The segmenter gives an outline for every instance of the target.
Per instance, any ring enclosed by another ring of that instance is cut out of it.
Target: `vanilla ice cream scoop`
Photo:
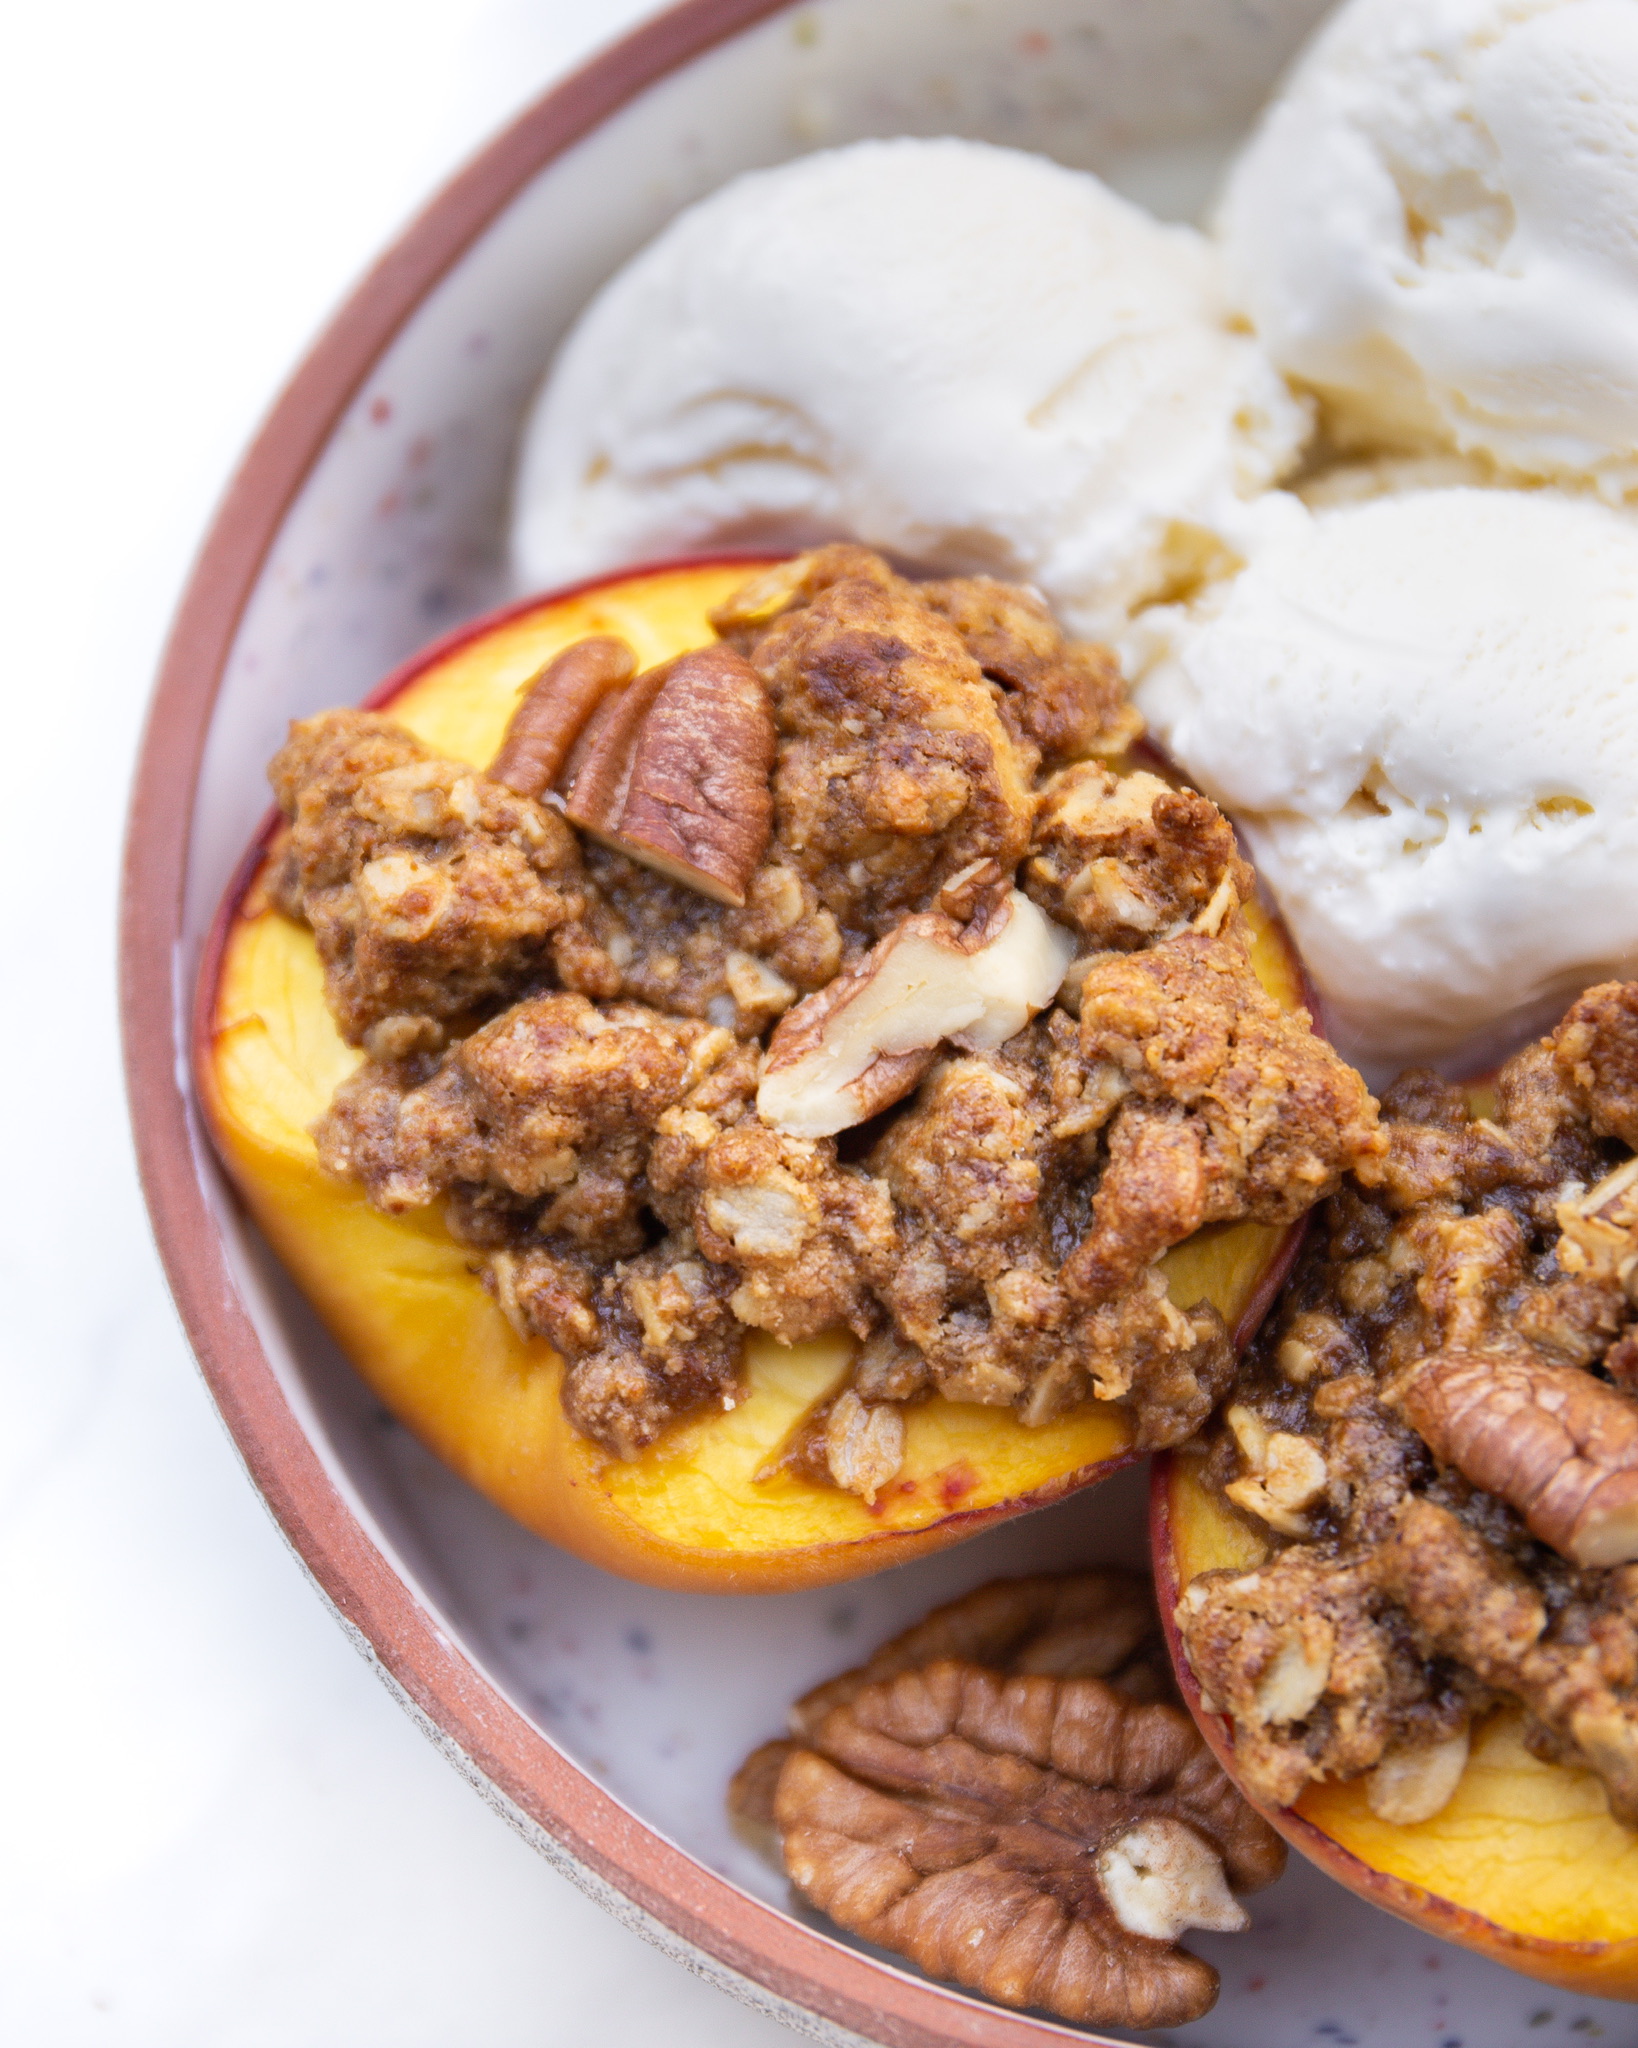
[[[1598,979],[1638,972],[1638,518],[1558,492],[1456,489],[1415,492],[1313,514],[1206,604],[1150,616],[1166,630],[1167,650],[1138,693],[1158,735],[1201,788],[1232,811],[1318,985],[1338,1040],[1357,1057],[1386,1064],[1498,1048],[1559,1011],[1569,994]]]
[[[1611,500],[1638,490],[1638,8],[1629,0],[1349,0],[1324,28],[1275,100],[1229,180],[1218,219],[1232,286],[1278,364],[1326,395],[1343,438],[1441,444],[1490,459],[1513,477],[1594,483]]]
[[[514,560],[520,579],[534,587],[720,541],[855,538],[944,571],[982,571],[1037,583],[1077,632],[1110,632],[1139,601],[1191,582],[1225,555],[1243,554],[1258,499],[1296,459],[1309,416],[1225,309],[1217,254],[1195,230],[1160,225],[1090,176],[1030,155],[967,141],[903,139],[859,144],[742,177],[680,216],[603,289],[569,337],[540,394],[526,432],[515,501]]]

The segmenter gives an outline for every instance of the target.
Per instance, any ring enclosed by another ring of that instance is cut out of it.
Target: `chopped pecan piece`
[[[940,912],[908,917],[853,967],[784,1016],[770,1041],[758,1095],[758,1113],[774,1127],[805,1137],[829,1136],[876,1114],[915,1089],[945,1039],[972,1051],[996,1046],[1010,1038],[1053,1000],[1072,951],[1066,937],[1026,898],[1013,890],[991,916],[963,929]]]
[[[1288,1536],[1303,1536],[1310,1532],[1304,1512],[1325,1492],[1328,1474],[1323,1456],[1309,1437],[1282,1431],[1269,1431],[1256,1410],[1238,1404],[1227,1409],[1225,1419],[1236,1436],[1248,1475],[1225,1486],[1225,1495],[1237,1505]]]

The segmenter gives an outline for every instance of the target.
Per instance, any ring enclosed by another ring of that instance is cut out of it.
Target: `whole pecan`
[[[1187,1927],[1233,1932],[1249,1924],[1233,1893],[1269,1883],[1284,1865],[1279,1839],[1240,1799],[1182,1711],[1134,1702],[1100,1680],[1001,1675],[949,1658],[863,1690],[850,1705],[834,1709],[782,1766],[773,1801],[787,1870],[799,1892],[844,1927],[1009,2006],[1038,2007],[1082,2024],[1164,2027],[1196,2019],[1216,2001],[1217,1972],[1175,1944]]]
[[[828,1712],[851,1701],[862,1689],[943,1658],[956,1658],[1005,1673],[1102,1678],[1138,1699],[1173,1698],[1171,1674],[1150,1581],[1144,1574],[1114,1567],[1071,1573],[1039,1574],[991,1581],[940,1607],[884,1644],[863,1664],[811,1689],[791,1707],[790,1726],[798,1736],[816,1728]]]
[[[1217,1972],[1175,1944],[1189,1926],[1230,1932],[1248,1924],[1235,1894],[1268,1884],[1283,1868],[1284,1845],[1239,1797],[1182,1711],[1120,1690],[1150,1691],[1155,1620],[1151,1591],[1135,1574],[1108,1571],[995,1582],[938,1611],[882,1648],[867,1664],[807,1693],[791,1711],[796,1740],[763,1745],[737,1775],[729,1800],[737,1821],[772,1834],[796,1890],[846,1929],[1009,2006],[1037,2007],[1083,2024],[1152,2027],[1178,2025],[1205,2012],[1216,1999]]]

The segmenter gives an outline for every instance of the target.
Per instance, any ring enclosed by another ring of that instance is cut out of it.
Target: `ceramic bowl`
[[[611,1579],[524,1534],[439,1467],[365,1394],[271,1260],[219,1178],[187,1091],[187,1031],[198,954],[217,902],[266,800],[264,766],[291,717],[360,698],[412,650],[505,596],[503,528],[512,452],[524,406],[565,327],[598,284],[678,209],[740,170],[864,135],[955,132],[1033,148],[1094,169],[1167,216],[1190,216],[1323,0],[813,0],[692,0],[665,12],[537,103],[453,181],[373,268],[298,370],[227,491],[176,619],[140,761],[130,831],[123,934],[130,1093],[148,1199],[174,1293],[211,1390],[257,1485],[317,1586],[429,1733],[496,1806],[575,1881],[686,1964],[813,2038],[923,2048],[1097,2038],[936,1986],[793,1912],[782,1880],[731,1835],[721,1802],[728,1774],[752,1744],[779,1730],[786,1702],[934,1603],[1000,1572],[1142,1554],[1142,1482],[1136,1474],[944,1556],[841,1589],[752,1600],[664,1594]],[[1257,1901],[1253,1935],[1198,1943],[1224,1970],[1223,2001],[1187,2035],[1210,2048],[1328,2042],[1579,2042],[1604,2024],[1595,2005],[1548,1993],[1390,1921],[1304,1868]]]

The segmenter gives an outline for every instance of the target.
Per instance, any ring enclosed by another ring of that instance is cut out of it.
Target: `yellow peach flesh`
[[[735,1410],[687,1417],[639,1459],[624,1463],[570,1429],[559,1404],[560,1361],[545,1343],[520,1340],[434,1212],[390,1219],[320,1169],[310,1128],[361,1056],[339,1039],[323,1001],[322,974],[310,934],[269,907],[255,882],[231,913],[198,1057],[201,1090],[218,1146],[257,1221],[354,1365],[382,1401],[458,1472],[527,1526],[606,1567],[656,1584],[725,1590],[772,1590],[850,1578],[941,1546],[1085,1483],[1131,1453],[1125,1416],[1095,1404],[1044,1428],[1026,1429],[1010,1410],[931,1401],[908,1410],[904,1470],[875,1506],[784,1473],[758,1480],[806,1412],[834,1389],[850,1365],[852,1341],[840,1335],[786,1348],[758,1335],[746,1343],[747,1396]],[[744,564],[666,570],[541,605],[462,644],[417,675],[390,703],[391,714],[438,751],[479,764],[493,756],[520,686],[561,648],[593,632],[627,637],[645,666],[713,639],[706,614],[745,580]],[[1288,1234],[1251,1224],[1205,1230],[1166,1261],[1173,1296],[1183,1306],[1210,1298],[1234,1327],[1263,1288]],[[1253,941],[1260,975],[1280,1001],[1300,1002],[1300,976],[1277,927],[1257,915]]]

